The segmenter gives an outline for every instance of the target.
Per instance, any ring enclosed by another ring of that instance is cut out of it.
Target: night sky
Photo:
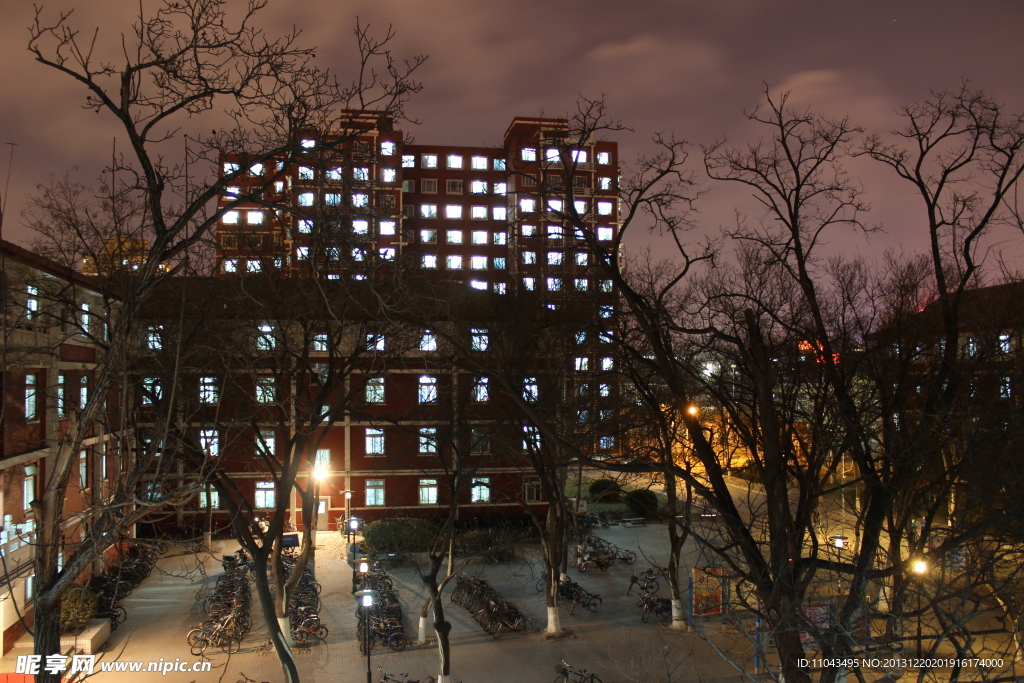
[[[294,25],[304,30],[306,44],[318,46],[318,64],[348,75],[355,48],[351,33],[356,15],[380,34],[392,23],[397,34],[392,46],[397,55],[427,54],[430,58],[418,75],[426,87],[408,109],[423,125],[409,129],[421,143],[497,145],[513,115],[565,115],[578,95],[607,96],[610,113],[637,131],[616,135],[624,161],[648,149],[651,132],[670,132],[698,144],[725,136],[741,142],[757,134],[744,119],[743,110],[757,104],[766,82],[773,91],[792,91],[793,99],[832,115],[847,115],[871,131],[893,128],[895,106],[926,97],[930,89],[952,89],[967,77],[1015,111],[1024,111],[1024,4],[1016,0],[862,0],[844,3],[827,0],[565,0],[498,2],[487,0],[304,0],[297,2],[272,1],[261,22],[273,34]],[[28,0],[8,0],[0,6],[0,143],[16,142],[6,201],[4,237],[22,244],[31,238],[20,219],[25,194],[52,175],[75,169],[78,178],[91,183],[109,156],[115,129],[108,117],[81,110],[84,89],[33,61],[25,48],[33,10]],[[866,186],[873,209],[869,220],[888,230],[856,248],[873,252],[888,247],[921,248],[918,212],[910,197],[882,171],[861,160],[850,167]],[[99,44],[114,46],[139,4],[132,0],[62,0],[46,4],[49,12],[75,7],[75,20],[82,28],[100,26]],[[708,233],[733,220],[733,208],[747,208],[738,188],[715,185],[701,207],[701,222]],[[0,148],[0,192],[7,180],[9,146]]]

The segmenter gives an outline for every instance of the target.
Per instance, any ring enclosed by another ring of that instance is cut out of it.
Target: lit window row
[[[469,212],[469,218],[476,220],[496,220],[503,221],[507,219],[507,208],[503,206],[490,207],[484,206],[471,206]],[[450,204],[444,206],[444,218],[454,220],[463,219],[465,206]],[[435,204],[420,204],[419,209],[419,217],[433,219],[439,216],[439,207]]]
[[[473,155],[469,157],[469,168],[476,170],[486,170],[490,167],[494,171],[506,171],[506,163],[504,159],[495,158],[491,159],[485,156]],[[466,168],[466,161],[464,155],[456,154],[448,154],[443,157],[444,167],[453,170],[460,170]],[[441,157],[437,154],[420,154],[420,168],[438,168]],[[402,156],[402,168],[416,168],[416,155],[408,154]]]
[[[490,241],[495,245],[505,245],[507,242],[507,233],[502,231],[491,233],[485,230],[476,230],[471,232],[471,244],[485,245]],[[447,244],[459,245],[463,244],[464,231],[460,230],[448,230],[442,232],[446,240]],[[420,243],[431,244],[436,243],[438,238],[438,231],[428,229],[420,230]]]
[[[451,254],[443,257],[443,261],[439,261],[439,257],[434,254],[423,254],[421,260],[422,267],[426,269],[437,269],[442,262],[447,270],[462,270],[467,263],[471,270],[488,270],[488,256],[476,255],[466,258],[461,255]],[[492,257],[491,262],[491,268],[498,270],[504,270],[507,266],[506,257]]]
[[[519,207],[522,213],[537,213],[540,202],[534,197],[524,197],[519,200]],[[546,202],[546,212],[559,213],[566,213],[566,201],[559,199],[549,198]],[[614,202],[602,200],[594,202],[594,207],[598,215],[607,216],[612,215],[614,208]],[[587,200],[578,199],[573,201],[574,212],[579,215],[585,215],[588,211],[588,204]]]
[[[588,159],[588,154],[585,150],[571,149],[548,148],[544,150],[544,160],[549,163],[562,163],[563,159],[575,164],[580,164],[587,163]],[[537,148],[525,147],[520,149],[520,156],[521,160],[530,162],[538,160],[538,152]],[[601,165],[607,165],[611,163],[610,153],[606,152],[598,152],[596,155],[596,162]]]

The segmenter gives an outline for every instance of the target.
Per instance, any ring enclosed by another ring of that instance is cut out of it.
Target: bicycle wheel
[[[571,683],[568,674],[560,674],[554,679],[553,683]]]
[[[637,559],[637,555],[632,551],[627,551],[623,556],[623,561],[630,565],[634,564]]]
[[[587,609],[592,612],[597,613],[601,608],[603,603],[601,598],[598,596],[592,596],[588,601],[586,605]]]
[[[206,636],[201,629],[194,629],[187,635],[187,640],[190,647],[190,651],[193,656],[198,656],[205,652],[209,642]]]
[[[312,630],[312,635],[321,640],[325,640],[328,634],[328,628],[322,625],[323,624],[319,624]]]
[[[513,630],[521,634],[527,634],[533,632],[533,624],[532,620],[526,617],[519,617],[514,623]]]
[[[309,632],[303,627],[301,626],[291,631],[292,639],[297,643],[303,643],[307,642],[309,636]]]
[[[659,591],[660,586],[657,580],[653,579],[648,581],[644,587],[644,589],[649,593],[655,593]]]
[[[240,649],[240,638],[239,638],[232,634],[225,634],[222,638],[220,645],[222,651],[228,654],[236,654]]]
[[[595,674],[589,674],[586,680],[587,682],[588,683],[602,683],[601,679]]]
[[[111,620],[113,624],[115,622],[119,624],[126,620],[126,611],[123,607],[119,606],[114,606],[111,611]]]
[[[393,633],[388,639],[388,645],[393,651],[398,652],[404,650],[407,646],[408,640],[404,633]]]

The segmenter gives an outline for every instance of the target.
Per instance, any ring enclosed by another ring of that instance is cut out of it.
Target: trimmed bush
[[[75,586],[67,591],[61,598],[60,624],[62,632],[67,632],[77,630],[87,626],[95,616],[98,606],[98,599],[96,594],[83,586]]]
[[[421,552],[429,550],[435,541],[439,530],[431,521],[415,518],[396,518],[369,522],[364,529],[364,537],[365,545],[375,553],[390,552]]]
[[[644,489],[632,491],[625,493],[625,502],[631,514],[638,516],[654,516],[658,514],[659,503],[657,495],[652,491]]]
[[[589,487],[589,494],[592,500],[607,503],[618,502],[621,491],[621,487],[617,481],[610,479],[600,479],[591,483]]]
[[[458,544],[466,555],[476,555],[485,551],[491,546],[492,542],[489,533],[485,531],[469,531],[462,534],[458,540]]]

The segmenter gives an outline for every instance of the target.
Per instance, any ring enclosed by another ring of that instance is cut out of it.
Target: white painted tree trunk
[[[290,649],[296,645],[292,637],[289,617],[278,617],[278,624],[283,636],[285,642]]]
[[[439,674],[436,680],[436,683],[452,683],[452,676],[448,675]]]
[[[564,573],[560,573],[559,580],[563,582],[568,582],[569,578],[568,574]]]
[[[560,617],[559,610],[557,606],[553,607],[547,607],[547,634],[557,635],[561,634]]]
[[[429,634],[432,630],[432,625],[429,616],[422,616],[419,618],[418,633],[418,642],[421,644],[427,644],[429,641]]]
[[[671,604],[672,616],[672,628],[682,630],[686,630],[687,626],[687,616],[685,607],[686,607],[685,603],[683,599],[673,599]]]

